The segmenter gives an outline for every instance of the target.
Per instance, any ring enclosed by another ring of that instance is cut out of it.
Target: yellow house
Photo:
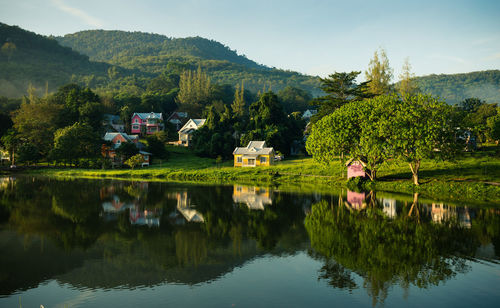
[[[247,147],[238,147],[233,151],[234,159],[234,167],[248,167],[265,166],[269,166],[274,163],[274,157],[275,155],[273,147],[266,147],[265,141],[250,141]]]

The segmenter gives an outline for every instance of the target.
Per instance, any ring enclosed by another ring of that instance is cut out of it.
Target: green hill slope
[[[50,91],[54,90],[61,85],[68,83],[76,76],[92,75],[97,76],[105,76],[111,64],[91,62],[87,56],[74,51],[70,48],[61,46],[56,40],[24,30],[16,26],[11,26],[0,23],[0,96],[18,97],[26,93],[26,89],[30,83],[37,88],[45,90],[47,83]]]
[[[450,104],[456,104],[465,99],[465,98],[476,97],[491,103],[500,103],[500,70],[489,70],[487,71],[482,71],[459,74],[446,74],[417,77],[415,79],[421,91],[439,96],[444,99]]]
[[[298,87],[317,95],[321,93],[319,89],[319,78],[300,74],[296,72],[281,70],[260,65],[218,42],[199,37],[179,38],[170,38],[162,35],[137,32],[90,30],[75,33],[56,38],[60,43],[88,56],[95,61],[103,61],[130,69],[137,69],[144,73],[159,74],[165,72],[177,72],[187,69],[195,69],[200,65],[207,71],[213,82],[223,84],[235,85],[244,81],[246,89],[256,92],[264,88],[278,91],[288,86]]]

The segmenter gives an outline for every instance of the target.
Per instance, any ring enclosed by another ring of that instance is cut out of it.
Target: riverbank
[[[30,173],[40,174],[57,177],[103,178],[133,180],[180,181],[194,182],[259,184],[283,186],[289,185],[309,187],[311,189],[321,186],[321,191],[331,187],[348,187],[344,172],[338,162],[326,167],[316,163],[310,158],[295,158],[283,161],[269,167],[249,168],[234,168],[231,161],[226,161],[218,165],[214,159],[196,157],[186,148],[170,148],[170,160],[149,167],[134,170],[126,169],[102,170],[76,169],[46,169],[31,171]],[[487,148],[474,153],[466,153],[460,158],[453,162],[423,161],[420,175],[421,185],[417,187],[411,183],[411,173],[407,165],[395,162],[389,162],[382,167],[378,173],[379,177],[375,183],[367,183],[366,188],[381,191],[411,194],[417,191],[424,197],[454,202],[465,203],[469,201],[477,203],[500,204],[500,159],[493,148]]]

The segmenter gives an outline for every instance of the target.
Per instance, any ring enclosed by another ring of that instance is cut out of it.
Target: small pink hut
[[[366,174],[363,168],[367,166],[366,165],[362,160],[352,158],[346,162],[347,170],[347,179],[354,177],[360,177],[365,178]]]

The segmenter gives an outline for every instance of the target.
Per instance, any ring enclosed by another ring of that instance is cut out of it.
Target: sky
[[[39,34],[59,36],[84,30],[95,29],[137,31],[163,34],[169,37],[199,36],[215,40],[259,63],[269,66],[324,77],[335,72],[354,71],[365,71],[375,51],[381,48],[385,49],[394,74],[393,81],[397,81],[404,61],[408,57],[415,75],[462,73],[481,70],[500,69],[500,1],[422,0],[416,1],[368,0],[330,1],[315,0],[289,1],[273,0],[144,0],[134,1],[120,0],[0,0],[0,22],[17,26]]]

